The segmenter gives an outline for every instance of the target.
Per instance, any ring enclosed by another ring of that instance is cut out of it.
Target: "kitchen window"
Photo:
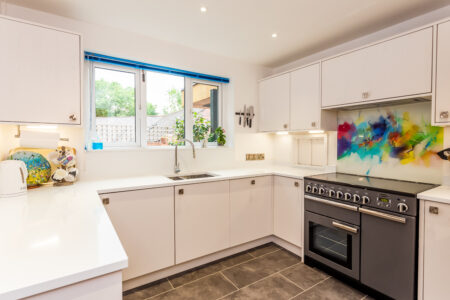
[[[184,145],[183,137],[198,143],[216,143],[215,129],[222,124],[222,83],[159,72],[106,64],[97,62],[91,62],[91,122],[89,147],[94,142],[102,142],[105,148],[120,147],[144,147],[161,148],[165,146]]]

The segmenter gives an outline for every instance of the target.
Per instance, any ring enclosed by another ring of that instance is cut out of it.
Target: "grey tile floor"
[[[123,300],[137,300],[150,299],[154,300],[171,299],[213,300],[220,299],[272,299],[276,300],[289,299],[303,299],[332,300],[336,299],[363,300],[373,299],[317,269],[304,265],[298,257],[274,244],[266,244],[266,245],[226,258],[195,269],[184,272],[134,290],[130,293],[124,293]]]

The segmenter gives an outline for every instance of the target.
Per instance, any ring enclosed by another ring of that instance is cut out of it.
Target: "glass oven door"
[[[313,213],[306,211],[305,214],[305,255],[310,257],[344,274],[359,280],[360,230],[359,226],[351,224]]]

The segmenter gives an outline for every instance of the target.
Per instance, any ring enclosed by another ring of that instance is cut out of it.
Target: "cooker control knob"
[[[354,194],[353,197],[353,202],[360,202],[360,198],[361,199],[359,195],[358,194]]]
[[[337,197],[338,199],[342,199],[343,197],[343,192],[341,191],[337,191]]]
[[[312,190],[312,189],[311,185],[307,185],[306,188],[306,192],[311,192]]]
[[[352,196],[350,193],[345,193],[344,196],[345,201],[346,200],[350,200]]]
[[[330,189],[329,192],[329,197],[333,197],[334,198],[336,194],[336,192],[335,191]]]
[[[408,208],[407,204],[403,203],[398,203],[397,208],[399,212],[403,213],[407,212]]]
[[[363,196],[362,199],[362,204],[369,204],[370,202],[370,198],[367,196]]]
[[[315,185],[312,189],[312,193],[317,194],[318,193],[318,189]]]
[[[325,189],[322,187],[319,188],[319,193],[320,195],[324,195],[325,193]]]

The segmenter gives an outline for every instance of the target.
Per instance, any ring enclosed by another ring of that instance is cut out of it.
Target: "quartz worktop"
[[[426,200],[444,203],[446,204],[450,204],[450,186],[447,186],[443,185],[438,187],[437,187],[418,194],[418,198],[422,200]]]
[[[59,187],[44,187],[28,191],[25,196],[0,198],[0,299],[17,299],[37,294],[126,268],[128,264],[128,258],[105,210],[99,198],[99,194],[113,192],[169,186],[270,175],[277,175],[301,179],[306,176],[329,172],[334,170],[322,168],[305,168],[278,166],[270,166],[262,168],[245,168],[213,171],[207,172],[215,175],[214,177],[176,181],[171,180],[165,176],[148,176],[92,181],[80,181],[71,186]]]

